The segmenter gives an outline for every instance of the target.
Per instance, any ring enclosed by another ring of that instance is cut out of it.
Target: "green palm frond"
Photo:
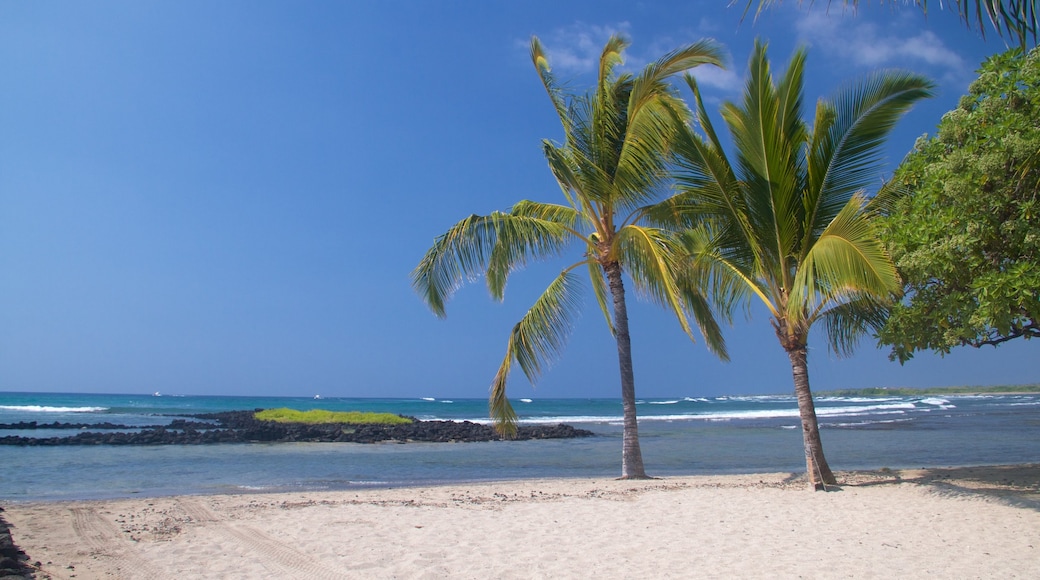
[[[866,200],[861,196],[854,196],[829,224],[813,245],[800,264],[795,283],[790,293],[791,308],[805,308],[808,313],[818,312],[829,303],[847,300],[856,296],[871,296],[880,301],[897,291],[900,286],[897,271],[864,210]]]
[[[668,151],[670,142],[675,138],[676,122],[685,123],[689,118],[689,111],[670,85],[666,84],[666,79],[682,71],[704,64],[722,65],[722,52],[714,41],[704,40],[676,50],[648,65],[634,81],[628,101],[628,126],[619,160],[616,179],[619,188],[632,192],[630,203],[644,203],[656,195],[656,187],[660,183],[666,160],[661,153]]]
[[[890,305],[893,299],[881,300],[868,296],[860,296],[854,300],[836,305],[824,312],[822,316],[829,342],[830,350],[840,356],[850,356],[858,342],[862,337],[868,334],[876,335],[884,325],[889,313]]]
[[[746,291],[746,286],[733,283],[735,277],[722,274],[717,270],[722,266],[719,261],[703,258],[712,245],[710,230],[705,224],[695,228],[687,229],[680,233],[679,242],[683,247],[684,258],[677,262],[677,273],[678,287],[682,302],[687,312],[692,315],[705,341],[706,346],[723,361],[729,361],[728,351],[716,315],[723,315],[727,321],[732,321],[732,307]]]
[[[756,296],[774,317],[780,314],[776,300],[755,264],[754,260],[748,260],[746,248],[739,243],[734,244],[731,238],[698,227],[684,231],[680,236],[688,259],[694,262],[691,266],[698,275],[698,280],[707,275],[711,278],[710,292],[716,303],[715,308],[729,316],[734,305],[738,303],[746,303],[751,296]]]
[[[464,283],[485,274],[490,292],[495,299],[502,300],[507,277],[510,272],[525,265],[528,261],[558,254],[570,239],[567,232],[567,225],[546,220],[499,212],[494,212],[486,216],[473,215],[458,222],[434,242],[411,275],[413,286],[430,308],[440,317],[444,317],[446,300]]]
[[[563,89],[551,72],[548,59],[545,54],[544,48],[537,37],[532,37],[531,44],[531,58],[537,72],[549,96],[555,110],[564,128],[565,133],[569,133],[569,115]]]
[[[755,244],[764,256],[763,263],[777,266],[774,276],[786,287],[788,272],[784,260],[794,251],[799,240],[800,172],[803,166],[800,154],[805,132],[797,108],[802,100],[790,94],[801,90],[804,51],[796,52],[780,87],[774,84],[764,44],[757,42],[750,61],[748,81],[743,106],[723,105],[723,117],[729,126],[738,153],[739,177],[748,191],[745,197],[748,224],[757,237]]]
[[[677,191],[676,195],[648,209],[646,213],[653,223],[691,226],[704,220],[719,217],[745,224],[744,231],[748,233],[750,226],[746,222],[747,210],[743,203],[745,198],[739,192],[740,184],[717,136],[710,118],[705,110],[700,92],[693,78],[688,76],[687,81],[695,99],[697,125],[710,137],[706,141],[686,126],[678,133],[673,149],[675,154],[672,170]]]
[[[506,438],[514,438],[517,432],[518,417],[507,396],[507,380],[510,373],[513,360],[513,354],[507,347],[507,352],[501,365],[493,379],[489,396],[489,414],[496,432]]]
[[[446,316],[445,303],[466,281],[472,281],[482,274],[495,241],[499,213],[488,216],[471,215],[452,226],[446,233],[438,237],[411,274],[413,287],[431,310],[439,317]]]
[[[677,317],[684,332],[692,339],[693,335],[684,310],[675,277],[678,266],[677,258],[682,256],[682,247],[677,237],[671,231],[631,224],[618,231],[613,251],[635,282],[637,290],[649,297],[656,303],[671,309]]]
[[[809,208],[805,227],[811,232],[820,232],[845,205],[854,194],[869,187],[876,177],[878,164],[883,158],[883,145],[897,122],[916,101],[933,96],[934,83],[921,76],[906,72],[891,71],[877,74],[842,91],[832,101],[821,101],[818,105],[809,158],[806,204]]]
[[[526,314],[513,328],[508,342],[506,356],[491,386],[490,409],[497,429],[504,434],[515,433],[515,416],[505,394],[508,375],[515,360],[530,382],[535,383],[546,365],[554,361],[565,344],[581,304],[581,285],[579,279],[566,269],[554,280]]]
[[[560,225],[583,238],[582,234],[577,234],[577,228],[584,223],[584,215],[578,210],[572,207],[556,204],[522,200],[512,207],[510,213],[514,216],[524,218],[531,218]]]

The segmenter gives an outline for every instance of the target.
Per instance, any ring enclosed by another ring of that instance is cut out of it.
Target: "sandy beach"
[[[948,578],[1034,578],[1040,576],[1040,465],[840,473],[840,486],[829,492],[809,492],[803,478],[789,474],[682,477],[643,481],[564,479],[331,492],[162,497],[119,500],[9,504],[4,512],[19,546],[40,566],[37,578],[308,578],[623,578],[639,576],[663,578],[858,578],[925,577]]]

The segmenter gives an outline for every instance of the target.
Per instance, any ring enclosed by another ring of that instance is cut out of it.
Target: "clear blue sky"
[[[531,34],[544,40],[557,73],[581,90],[608,34],[621,31],[633,40],[627,63],[636,68],[680,44],[713,36],[727,47],[730,69],[698,73],[712,108],[738,95],[754,38],[766,39],[776,68],[782,68],[796,45],[809,47],[807,102],[879,67],[903,67],[931,76],[940,84],[940,96],[908,114],[890,143],[890,167],[953,106],[985,56],[1005,49],[996,35],[984,42],[951,16],[934,10],[927,20],[915,9],[866,6],[855,16],[819,3],[811,10],[790,2],[753,23],[723,1],[437,2],[131,1],[4,2],[0,9],[0,390],[209,394],[483,397],[503,355],[507,333],[561,266],[537,266],[513,275],[504,304],[491,301],[482,283],[468,285],[449,303],[447,320],[435,319],[410,289],[409,273],[436,236],[465,215],[507,208],[522,198],[554,202],[561,197],[540,153],[540,140],[560,137],[560,129],[527,54]],[[667,313],[636,302],[630,303],[638,396],[653,397],[790,392],[790,366],[761,311],[727,331],[733,361],[725,365],[685,337]],[[817,335],[810,356],[813,389],[1037,383],[1035,344],[1021,342],[981,351],[962,349],[943,359],[926,353],[901,367],[866,340],[854,358],[837,360]],[[591,299],[562,358],[533,390],[518,372],[510,384],[513,397],[619,397],[616,348]]]

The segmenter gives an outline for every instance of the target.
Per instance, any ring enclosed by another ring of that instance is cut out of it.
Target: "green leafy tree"
[[[999,35],[1014,39],[1024,48],[1031,37],[1036,44],[1038,27],[1037,0],[954,0],[950,2],[939,2],[940,8],[956,11],[961,20],[970,27],[975,27],[984,37],[987,22]],[[756,17],[765,9],[781,2],[781,0],[757,0]],[[928,0],[904,0],[903,4],[913,4],[927,14],[928,10]],[[857,8],[860,0],[842,0],[843,5]],[[746,0],[745,15],[749,11],[755,0]]]
[[[575,270],[587,269],[593,293],[617,342],[624,417],[622,478],[646,478],[638,438],[633,367],[623,273],[627,273],[641,293],[673,310],[686,333],[692,337],[687,315],[696,319],[709,347],[725,357],[724,343],[705,299],[681,290],[674,274],[683,249],[675,233],[644,225],[642,205],[656,201],[666,190],[666,157],[677,130],[673,119],[688,117],[688,110],[668,79],[701,64],[721,64],[720,51],[713,42],[703,41],[680,48],[647,65],[640,74],[616,73],[628,41],[616,36],[609,40],[601,55],[596,86],[587,95],[566,94],[550,70],[542,45],[533,37],[531,45],[532,60],[564,129],[564,142],[543,141],[544,154],[567,202],[563,205],[521,200],[506,212],[464,218],[436,240],[412,274],[413,286],[436,315],[445,316],[445,302],[463,282],[483,276],[494,300],[502,300],[508,274],[532,260],[557,256],[572,248],[581,258],[563,270],[511,331],[504,359],[490,387],[489,412],[501,433],[512,435],[518,419],[506,395],[506,381],[515,362],[533,383],[547,362],[560,352],[582,300],[583,285]]]
[[[900,165],[887,191],[892,194],[887,217],[881,223],[882,233],[905,284],[906,299],[894,307],[879,336],[880,342],[892,346],[891,358],[906,362],[917,350],[930,349],[945,354],[958,345],[996,345],[1013,339],[1040,337],[1040,162],[1040,52],[1037,48],[1025,55],[1017,49],[987,59],[957,108],[943,116],[935,137],[919,139],[913,152]]]
[[[841,355],[850,352],[859,336],[879,324],[885,305],[900,288],[896,271],[872,224],[873,215],[865,191],[877,177],[884,140],[900,117],[918,100],[931,95],[932,83],[914,74],[893,72],[876,75],[839,93],[833,100],[818,100],[812,127],[802,118],[804,51],[797,51],[779,82],[774,81],[764,45],[756,41],[742,104],[725,103],[721,111],[736,150],[735,160],[728,157],[706,112],[696,82],[686,77],[696,99],[695,119],[703,137],[691,126],[676,143],[678,194],[655,209],[654,218],[665,222],[677,216],[693,227],[686,237],[693,257],[714,272],[716,294],[751,300],[755,296],[769,311],[774,332],[789,357],[802,425],[807,469],[811,485],[836,483],[824,454],[808,376],[807,343],[812,325],[824,322],[832,348]]]

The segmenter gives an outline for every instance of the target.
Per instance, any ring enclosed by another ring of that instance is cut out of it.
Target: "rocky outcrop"
[[[133,427],[105,424],[101,426],[57,423],[29,427],[30,423],[0,425],[0,428],[93,429],[65,437],[30,437],[14,436],[0,437],[0,445],[39,446],[68,445],[191,445],[221,443],[278,442],[343,442],[366,443],[389,442],[465,442],[492,441],[502,439],[491,426],[467,421],[423,421],[412,419],[412,423],[397,425],[349,424],[324,424],[316,425],[259,421],[254,418],[254,411],[234,411],[210,414],[192,415],[193,421],[179,419],[166,426]],[[552,425],[520,426],[515,440],[570,438],[590,436],[591,432],[562,424]]]

